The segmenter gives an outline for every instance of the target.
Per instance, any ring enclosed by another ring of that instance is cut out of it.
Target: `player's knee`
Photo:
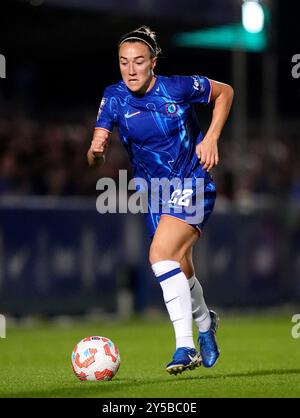
[[[167,244],[163,244],[158,242],[152,242],[149,253],[149,258],[150,264],[153,264],[159,261],[168,260],[174,260],[180,262],[181,258],[182,258],[183,254],[181,254],[181,251]]]

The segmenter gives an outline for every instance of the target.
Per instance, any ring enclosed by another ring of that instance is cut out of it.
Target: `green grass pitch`
[[[8,327],[5,339],[0,339],[0,397],[47,397],[150,398],[252,397],[300,397],[300,339],[293,339],[291,333],[291,315],[279,316],[252,316],[242,315],[232,316],[222,314],[218,334],[221,356],[215,367],[211,369],[200,367],[177,376],[169,375],[165,370],[165,366],[171,359],[174,349],[174,340],[172,327],[167,318],[151,320],[132,320],[124,322],[73,322],[68,327],[50,323],[40,324],[34,327]],[[121,366],[113,381],[93,382],[80,382],[73,374],[70,363],[71,352],[75,344],[84,337],[91,335],[102,335],[110,338],[118,345],[121,356]]]

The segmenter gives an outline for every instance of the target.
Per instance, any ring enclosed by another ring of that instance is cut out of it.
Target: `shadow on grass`
[[[140,391],[141,388],[146,389],[148,385],[159,385],[158,396],[150,396],[152,397],[163,398],[160,394],[162,391],[161,384],[178,383],[181,381],[198,381],[221,380],[233,378],[251,378],[268,376],[293,375],[300,374],[300,369],[272,369],[270,370],[263,370],[238,373],[229,373],[206,375],[196,375],[198,376],[186,375],[174,376],[165,378],[157,377],[159,378],[139,379],[131,378],[125,379],[121,378],[110,382],[74,382],[74,384],[66,383],[66,386],[61,386],[53,390],[49,389],[21,391],[10,394],[0,395],[1,398],[83,398],[87,397],[104,398],[117,398],[116,393],[124,392],[124,396],[119,396],[123,398],[137,397],[145,397]],[[137,392],[133,393],[136,386]],[[130,393],[127,391],[130,386]],[[176,387],[173,391],[176,392]]]

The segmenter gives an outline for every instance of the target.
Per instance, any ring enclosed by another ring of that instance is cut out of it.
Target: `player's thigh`
[[[174,260],[180,262],[191,246],[192,247],[200,236],[194,227],[183,221],[174,217],[166,216],[161,216],[160,221],[159,222],[151,244],[149,257],[151,264],[165,259]]]

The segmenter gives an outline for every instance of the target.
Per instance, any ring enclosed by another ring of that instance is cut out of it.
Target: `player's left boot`
[[[166,368],[166,371],[171,374],[175,374],[181,373],[187,369],[191,370],[201,365],[201,358],[199,354],[195,348],[185,347],[180,347],[174,353],[172,362],[169,363]]]
[[[216,332],[219,320],[218,314],[211,310],[209,311],[211,319],[211,325],[208,331],[204,332],[199,332],[198,338],[198,342],[200,346],[200,354],[202,359],[202,363],[204,367],[209,368],[213,366],[216,362],[218,358],[220,353],[216,340]]]

